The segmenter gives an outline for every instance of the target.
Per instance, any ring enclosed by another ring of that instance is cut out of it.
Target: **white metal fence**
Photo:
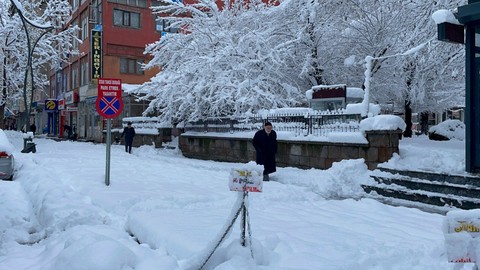
[[[211,118],[194,122],[189,122],[185,124],[185,131],[206,132],[233,133],[241,131],[252,131],[262,129],[265,122],[270,121],[276,131],[285,131],[295,133],[295,135],[302,135],[325,136],[331,132],[358,132],[361,118],[361,114],[344,114],[341,112],[310,112],[303,114],[280,114],[254,115],[242,117],[231,118],[227,117],[223,118]]]

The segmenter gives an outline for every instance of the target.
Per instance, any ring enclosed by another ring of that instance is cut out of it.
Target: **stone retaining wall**
[[[330,168],[334,162],[340,161],[344,159],[356,159],[363,158],[370,170],[375,169],[379,163],[386,162],[392,157],[393,153],[399,153],[399,140],[402,132],[399,129],[394,131],[370,131],[366,132],[366,136],[368,143],[364,144],[303,141],[294,141],[278,140],[277,166],[284,167],[295,167],[307,169],[311,168],[326,169]],[[238,138],[203,135],[191,134],[181,134],[179,141],[179,146],[184,156],[197,159],[244,163],[255,160],[255,151],[250,138]]]
[[[157,129],[159,130],[159,134],[158,135],[150,134],[141,134],[137,133],[134,137],[133,143],[133,147],[138,147],[144,145],[153,145],[157,148],[161,147],[163,142],[170,142],[172,139],[172,129],[168,128],[160,128],[162,129]],[[116,137],[120,138],[122,134],[118,131],[114,131],[116,132],[111,132],[111,136],[112,142],[114,142]],[[103,142],[105,142],[105,133],[104,135]]]

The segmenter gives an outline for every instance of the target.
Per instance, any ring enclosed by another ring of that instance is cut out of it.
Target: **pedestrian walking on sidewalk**
[[[256,163],[264,166],[263,177],[263,181],[269,181],[269,174],[276,171],[276,163],[275,158],[277,151],[277,135],[273,128],[271,123],[267,121],[264,125],[263,129],[256,132],[252,141],[254,147],[256,151]]]
[[[130,122],[127,122],[127,126],[125,127],[121,136],[121,138],[125,137],[125,151],[129,153],[131,153],[132,146],[133,142],[133,139],[135,135],[135,130],[132,126],[132,122],[128,121]]]

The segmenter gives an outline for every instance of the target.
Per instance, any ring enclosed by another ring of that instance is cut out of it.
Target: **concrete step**
[[[480,199],[455,195],[446,194],[421,190],[413,190],[403,186],[395,184],[379,184],[377,185],[362,185],[363,189],[369,194],[372,195],[378,199],[385,198],[393,198],[412,202],[414,207],[414,203],[418,203],[440,207],[444,208],[475,209],[480,208]]]
[[[370,175],[374,180],[380,184],[384,184],[388,185],[395,184],[399,186],[402,186],[411,190],[419,190],[443,194],[447,194],[473,198],[480,198],[480,188],[476,186],[468,185],[462,185],[454,184],[447,182],[432,181],[423,179],[406,177],[404,176],[393,176],[388,177],[384,176]]]
[[[469,174],[461,175],[455,175],[445,174],[430,172],[420,171],[398,170],[380,167],[378,167],[376,171],[384,172],[389,173],[394,175],[398,174],[399,175],[413,178],[422,179],[434,182],[448,183],[452,184],[461,185],[466,185],[475,187],[480,188],[480,176],[474,175],[467,175]]]

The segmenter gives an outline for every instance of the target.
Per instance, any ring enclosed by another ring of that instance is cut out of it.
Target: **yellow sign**
[[[460,225],[454,228],[454,231],[457,232],[463,232],[461,231],[470,232],[476,232],[476,233],[480,232],[480,228],[476,225],[472,223],[468,223],[464,221],[459,221]]]
[[[45,103],[45,110],[48,111],[57,111],[58,109],[58,100],[50,99],[49,100],[45,100],[44,105]]]

